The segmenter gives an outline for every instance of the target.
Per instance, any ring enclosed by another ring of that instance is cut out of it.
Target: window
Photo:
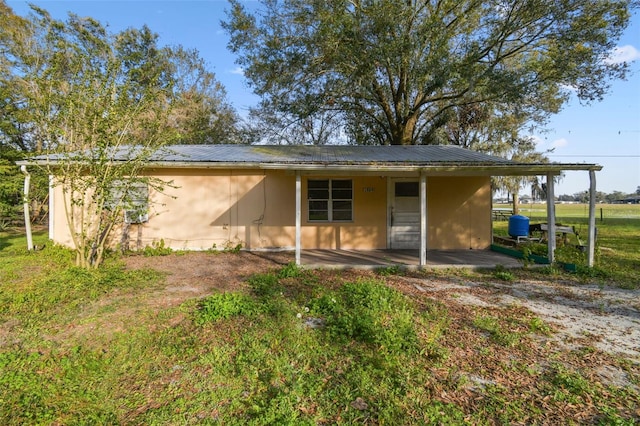
[[[419,197],[419,182],[395,182],[395,197]]]
[[[352,181],[348,179],[337,179],[315,180],[308,180],[308,221],[351,221],[353,216],[352,212],[353,208],[353,194]]]
[[[122,180],[120,181],[115,181],[105,205],[108,210],[112,210],[119,205],[122,206],[124,214],[124,222],[133,224],[148,222],[148,187],[146,183],[138,181],[130,181]]]

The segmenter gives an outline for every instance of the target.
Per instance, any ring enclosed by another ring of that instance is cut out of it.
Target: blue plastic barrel
[[[512,215],[509,219],[508,228],[508,232],[510,236],[514,238],[521,237],[527,237],[529,233],[529,218],[525,216],[519,215]]]

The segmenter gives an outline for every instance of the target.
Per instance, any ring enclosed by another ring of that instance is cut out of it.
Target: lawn
[[[456,302],[456,293],[446,297],[416,290],[406,279],[437,285],[466,284],[476,295],[490,298],[496,288],[514,280],[561,281],[567,290],[591,280],[603,287],[612,276],[571,275],[552,268],[518,270],[423,272],[408,277],[388,269],[375,272],[302,270],[290,264],[253,273],[238,287],[175,301],[178,282],[167,283],[168,275],[154,268],[126,268],[121,258],[113,257],[98,271],[86,271],[73,267],[71,252],[48,244],[42,251],[26,253],[23,234],[0,232],[0,423],[4,425],[41,424],[536,424],[636,424],[640,419],[640,369],[639,360],[599,350],[590,334],[564,341],[555,327],[519,304],[491,305],[466,305]],[[220,262],[243,253],[205,254],[207,262]],[[602,226],[601,239],[623,252]],[[34,236],[38,247],[47,243],[44,233]],[[191,283],[204,278],[192,273]],[[180,262],[181,256],[173,256],[170,262]],[[640,310],[636,303],[628,312]]]
[[[596,249],[596,266],[592,269],[584,267],[579,268],[579,277],[588,280],[594,280],[625,288],[640,288],[640,205],[619,205],[605,204],[596,206],[596,226],[597,230]],[[556,204],[556,211],[557,223],[574,227],[581,241],[573,237],[569,239],[569,245],[565,247],[560,240],[557,255],[558,260],[577,264],[581,266],[586,265],[586,254],[574,249],[578,242],[586,244],[588,232],[588,204]],[[525,204],[521,206],[520,213],[530,218],[530,223],[537,223],[546,222],[546,205],[540,204]],[[504,221],[495,221],[494,230],[497,235],[506,235],[508,223]],[[546,246],[537,248],[541,255],[546,253]]]

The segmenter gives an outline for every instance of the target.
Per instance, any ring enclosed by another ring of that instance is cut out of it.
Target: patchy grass
[[[557,260],[578,265],[577,272],[572,277],[561,272],[561,268],[555,266],[544,270],[544,272],[582,281],[615,286],[625,289],[640,289],[640,205],[598,205],[596,209],[597,220],[596,263],[594,268],[586,268],[586,254],[575,247],[579,243],[573,235],[565,246],[560,240],[556,254]],[[586,244],[588,229],[588,206],[584,204],[557,204],[556,209],[557,222],[567,226],[574,226],[582,243]],[[535,205],[522,205],[521,214],[530,217],[531,223],[546,222],[546,206],[533,204]],[[496,221],[493,228],[497,235],[507,235],[508,221]],[[528,248],[535,254],[546,254],[546,247],[534,245]]]
[[[290,265],[248,276],[246,286],[173,305],[157,304],[172,295],[163,275],[148,269],[128,270],[114,257],[99,271],[89,272],[73,268],[71,252],[52,246],[31,254],[22,248],[24,237],[3,233],[0,262],[0,424],[40,424],[565,424],[570,423],[631,424],[640,420],[640,372],[637,363],[594,350],[572,350],[555,344],[555,330],[522,306],[487,307],[466,305],[448,300],[446,304],[429,293],[409,292],[399,284],[400,277],[372,272],[309,271]],[[625,379],[618,384],[602,377],[596,368],[605,365]],[[483,276],[460,271],[452,279],[465,281]],[[489,278],[510,281],[510,277],[490,271]],[[425,279],[444,279],[442,275],[425,275]],[[37,235],[39,245],[45,236]]]

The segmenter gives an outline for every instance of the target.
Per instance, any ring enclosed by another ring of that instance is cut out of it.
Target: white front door
[[[390,185],[390,249],[420,249],[420,184],[418,180],[396,179],[391,179]]]

